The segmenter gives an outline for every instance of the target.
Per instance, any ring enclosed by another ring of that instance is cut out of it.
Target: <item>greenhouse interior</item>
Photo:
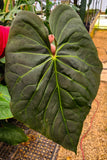
[[[0,0],[0,160],[107,160],[107,0]]]

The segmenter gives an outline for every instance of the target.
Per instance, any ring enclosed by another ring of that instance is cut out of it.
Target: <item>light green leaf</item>
[[[5,57],[4,57],[0,59],[1,64],[2,63],[5,63]]]
[[[18,14],[11,27],[10,32],[8,44],[6,50],[6,71],[5,75],[8,88],[12,98],[12,107],[11,105],[12,112],[15,118],[28,125],[32,128],[41,133],[47,137],[60,144],[66,148],[76,152],[77,148],[78,140],[82,130],[83,122],[90,110],[92,101],[95,97],[98,90],[100,79],[100,75],[102,68],[101,63],[98,58],[97,51],[92,41],[81,20],[75,11],[71,7],[64,5],[59,5],[53,11],[50,16],[49,22],[51,31],[55,35],[56,45],[56,53],[54,57],[51,53],[47,30],[44,25],[41,19],[36,15],[32,13],[23,11]]]
[[[7,87],[2,85],[1,83],[0,85],[0,120],[5,119],[12,118],[13,116],[10,110],[10,97]]]

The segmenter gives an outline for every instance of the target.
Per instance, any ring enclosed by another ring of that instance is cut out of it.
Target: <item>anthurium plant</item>
[[[25,11],[21,11],[16,17],[11,26],[10,31],[8,43],[6,49],[6,57],[5,78],[11,97],[11,109],[12,113],[16,119],[22,122],[31,128],[39,132],[55,142],[72,151],[77,152],[77,146],[83,125],[85,119],[90,110],[92,101],[93,101],[97,93],[100,81],[100,74],[102,69],[102,65],[98,57],[96,48],[93,43],[78,14],[69,6],[65,5],[58,5],[52,12],[49,18],[49,23],[51,34],[54,35],[54,40],[53,45],[55,45],[54,49],[54,55],[51,51],[51,46],[48,38],[49,36],[48,30],[41,19],[36,15],[30,12]]]

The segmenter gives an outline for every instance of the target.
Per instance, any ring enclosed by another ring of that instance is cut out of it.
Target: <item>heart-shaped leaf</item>
[[[13,117],[13,116],[10,110],[10,100],[11,100],[7,87],[2,85],[1,83],[0,86],[0,120],[11,118]]]
[[[54,9],[50,16],[49,25],[50,23],[50,28],[55,37],[56,51],[55,55],[52,55],[48,38],[48,34],[47,30],[42,21],[38,16],[32,13],[23,11],[18,14],[13,23],[11,27],[10,32],[9,39],[6,51],[6,71],[5,75],[7,83],[12,100],[11,107],[13,115],[19,120],[49,138],[60,144],[66,148],[72,150],[76,152],[79,138],[82,128],[84,119],[85,119],[91,107],[91,104],[96,95],[98,88],[100,80],[100,75],[102,68],[101,63],[98,58],[97,51],[93,43],[80,18],[77,14],[71,7],[64,5],[60,5]]]

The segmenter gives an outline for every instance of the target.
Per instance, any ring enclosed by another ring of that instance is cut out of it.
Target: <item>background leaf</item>
[[[4,57],[0,59],[1,64],[2,63],[5,63],[5,57]]]
[[[28,139],[23,130],[20,128],[14,125],[7,123],[3,123],[3,125],[4,126],[0,127],[0,140],[1,142],[5,142],[11,145],[16,145],[22,142],[26,142]]]
[[[84,119],[85,119],[91,107],[91,104],[96,95],[98,88],[100,80],[100,73],[102,69],[102,65],[98,58],[97,51],[92,41],[81,20],[75,11],[71,7],[64,5],[60,5],[55,8],[55,10],[51,13],[49,22],[51,31],[55,36],[56,44],[56,54],[57,55],[53,56],[50,50],[50,45],[48,39],[48,32],[41,19],[40,19],[35,15],[29,12],[20,12],[14,21],[11,27],[10,32],[8,44],[6,50],[6,75],[5,73],[6,80],[12,99],[12,103],[11,108],[15,118],[28,125],[32,128],[58,143],[62,145],[66,148],[72,150],[76,152],[79,138],[82,128]]]
[[[89,0],[88,5],[89,8],[92,2],[92,0]]]
[[[5,119],[12,118],[13,116],[10,110],[10,97],[7,87],[2,85],[1,83],[0,85],[0,120]]]
[[[87,0],[81,0],[80,15],[80,16],[84,24],[85,13],[86,11],[86,6]]]

